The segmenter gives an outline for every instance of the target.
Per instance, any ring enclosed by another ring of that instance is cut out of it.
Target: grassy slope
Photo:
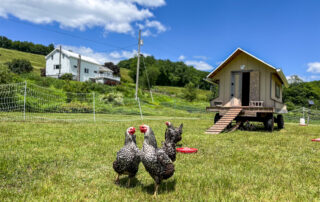
[[[320,199],[319,183],[320,179],[319,175],[320,159],[319,161],[320,144],[309,140],[320,136],[320,126],[300,127],[296,125],[287,125],[285,129],[273,133],[240,131],[218,135],[204,135],[203,132],[212,124],[210,120],[197,121],[191,120],[175,120],[175,124],[184,123],[183,146],[195,147],[199,149],[199,153],[188,155],[178,154],[175,164],[176,171],[173,177],[161,184],[158,200],[166,201],[170,200],[183,201],[195,200],[200,201],[242,200],[259,201],[308,201]],[[0,200],[50,200],[95,200],[118,201],[134,200],[147,201],[152,201],[153,181],[141,164],[137,176],[137,180],[131,188],[124,187],[127,180],[126,176],[121,178],[121,187],[113,183],[116,175],[112,168],[112,163],[115,159],[116,153],[123,145],[123,134],[126,128],[133,125],[137,128],[142,121],[125,122],[71,123],[42,123],[0,122]],[[146,121],[154,130],[157,136],[158,144],[162,141],[165,128],[164,121]],[[143,136],[137,131],[137,137],[138,147],[142,146]]]
[[[0,55],[1,53],[0,60],[0,64],[2,64],[10,61],[15,58],[18,59],[26,59],[30,61],[32,65],[38,73],[37,69],[38,70],[45,67],[45,56],[41,55],[34,54],[30,53],[27,53],[15,50],[6,49],[0,48]]]

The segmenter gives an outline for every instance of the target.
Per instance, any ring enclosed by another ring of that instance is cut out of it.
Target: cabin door
[[[241,82],[242,78],[242,74],[239,72],[233,72],[231,78],[231,106],[241,106],[241,88],[242,84]]]
[[[254,71],[250,72],[250,101],[260,101],[260,87],[259,83],[260,83],[259,71]]]

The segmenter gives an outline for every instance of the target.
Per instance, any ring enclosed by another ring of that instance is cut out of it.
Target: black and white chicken
[[[136,144],[135,127],[131,127],[126,130],[125,135],[125,142],[123,147],[117,152],[117,156],[116,161],[113,162],[113,167],[115,171],[118,174],[116,179],[116,183],[119,183],[119,179],[120,175],[128,175],[129,179],[126,186],[130,186],[130,181],[132,177],[133,179],[138,171],[139,164],[141,160],[140,157],[140,152]]]
[[[141,153],[141,160],[145,168],[150,175],[154,180],[155,182],[155,186],[154,197],[156,197],[158,192],[158,188],[162,180],[170,178],[174,173],[175,169],[174,170],[174,165],[169,157],[165,152],[163,149],[161,149],[157,148],[157,142],[154,134],[152,130],[149,126],[145,125],[141,125],[140,128],[141,133],[144,133],[144,138],[143,147]]]
[[[183,124],[182,124],[178,127],[174,127],[172,123],[167,121],[166,123],[167,127],[165,135],[165,139],[168,140],[166,139],[171,139],[175,144],[182,140],[182,132]]]

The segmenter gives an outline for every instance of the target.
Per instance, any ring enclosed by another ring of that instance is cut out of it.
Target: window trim
[[[58,64],[55,64],[54,67],[54,69],[58,69],[57,70],[61,68],[62,67]],[[58,67],[60,68],[57,68]]]
[[[280,85],[276,82],[275,83],[275,97],[279,99],[280,99],[281,95],[281,90],[279,89],[281,89]]]

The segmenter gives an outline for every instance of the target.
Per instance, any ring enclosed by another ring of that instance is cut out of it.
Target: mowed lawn
[[[213,123],[209,120],[173,120],[174,124],[184,123],[182,146],[195,147],[199,149],[198,154],[178,154],[175,164],[176,171],[173,177],[162,183],[159,192],[158,200],[195,201],[257,200],[268,201],[299,201],[320,200],[320,142],[311,142],[312,138],[320,137],[320,126],[315,125],[306,127],[301,127],[296,124],[287,124],[285,129],[271,133],[260,131],[251,132],[247,131],[239,131],[217,135],[205,135],[204,131]],[[135,125],[138,145],[142,147],[143,137],[138,128],[142,121],[130,122],[60,123],[0,122],[0,201],[27,200],[63,201],[68,200],[94,200],[151,201],[154,185],[152,179],[141,164],[136,180],[129,189],[125,185],[128,177],[122,177],[121,186],[113,184],[116,176],[111,164],[116,159],[116,153],[124,144],[124,133],[127,127]],[[148,120],[144,123],[151,126],[156,134],[159,146],[164,139],[165,121]]]

